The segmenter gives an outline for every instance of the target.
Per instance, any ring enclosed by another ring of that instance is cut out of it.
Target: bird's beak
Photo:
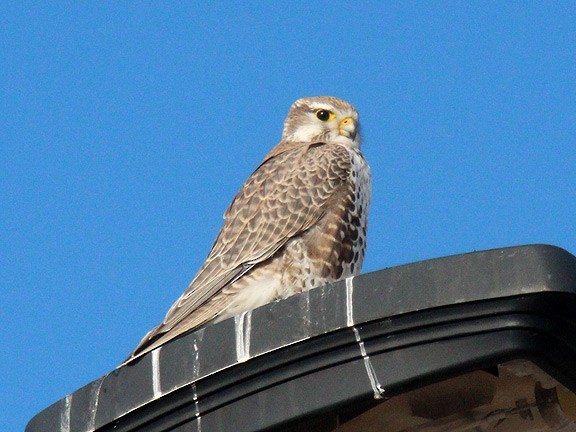
[[[339,127],[339,134],[347,137],[354,141],[356,134],[356,123],[353,118],[349,117],[347,117],[340,122]]]

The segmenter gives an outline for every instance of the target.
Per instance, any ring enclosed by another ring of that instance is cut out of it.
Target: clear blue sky
[[[284,116],[293,101],[303,96],[334,95],[354,103],[361,114],[365,152],[374,173],[366,271],[467,251],[538,242],[556,244],[576,254],[576,4],[572,2],[284,2],[243,2],[241,6],[211,2],[9,2],[0,4],[0,227],[1,335],[0,422],[4,431],[20,431],[32,416],[60,398],[112,370],[160,319],[192,278],[205,257],[220,226],[224,210],[244,180],[280,137]]]

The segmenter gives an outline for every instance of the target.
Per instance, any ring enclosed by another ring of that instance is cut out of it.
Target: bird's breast
[[[365,255],[367,234],[367,217],[371,194],[371,179],[369,167],[365,159],[357,149],[348,149],[350,156],[350,169],[349,176],[327,206],[325,214],[317,224],[302,235],[289,241],[286,245],[284,252],[283,286],[286,291],[280,295],[283,297],[360,273]]]

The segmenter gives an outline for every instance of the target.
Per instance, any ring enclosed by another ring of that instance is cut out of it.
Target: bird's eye
[[[317,118],[322,121],[327,121],[335,116],[334,115],[332,112],[331,112],[327,110],[317,110],[315,113]]]

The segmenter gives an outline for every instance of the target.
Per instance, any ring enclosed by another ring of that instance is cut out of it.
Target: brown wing
[[[276,152],[272,151],[245,183],[225,213],[225,221],[205,262],[189,286],[168,312],[163,322],[149,333],[135,350],[131,357],[138,356],[214,318],[219,313],[208,310],[206,316],[200,316],[191,321],[188,317],[227,286],[234,282],[250,269],[269,258],[289,240],[312,227],[323,215],[331,197],[343,186],[350,172],[351,163],[348,151],[340,145],[313,144]]]

